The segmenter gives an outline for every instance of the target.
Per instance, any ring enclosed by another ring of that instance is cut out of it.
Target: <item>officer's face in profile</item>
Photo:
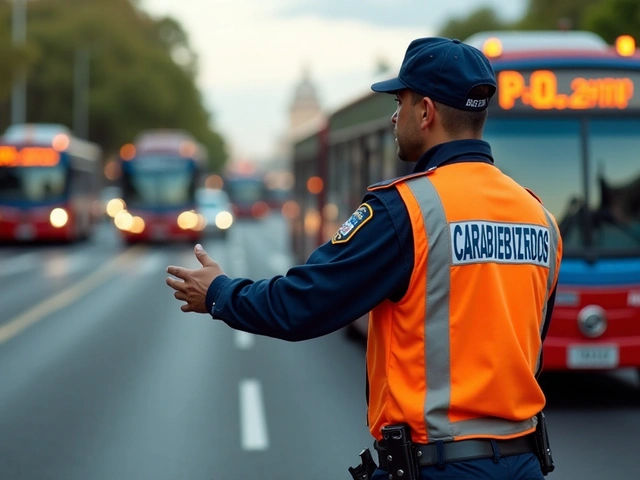
[[[423,140],[420,127],[421,117],[418,111],[421,107],[420,103],[414,103],[414,95],[408,90],[402,90],[396,94],[397,107],[391,119],[394,126],[394,131],[397,148],[397,155],[401,160],[409,162],[416,162],[424,152],[423,149]]]

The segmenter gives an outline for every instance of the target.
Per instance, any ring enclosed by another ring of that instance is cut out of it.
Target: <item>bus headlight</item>
[[[115,218],[117,214],[126,209],[126,204],[122,199],[118,198],[113,198],[107,203],[106,208],[106,212],[110,217]]]
[[[577,320],[580,332],[585,336],[589,338],[596,338],[602,335],[607,328],[607,319],[605,310],[599,306],[595,305],[590,305],[585,307],[579,312]]]
[[[229,229],[233,222],[233,217],[231,213],[226,211],[222,211],[216,215],[215,219],[215,223],[218,228],[222,230]]]
[[[130,231],[134,223],[133,217],[127,210],[123,210],[117,214],[114,219],[114,223],[116,227],[120,230],[125,231]]]
[[[185,211],[180,214],[177,219],[177,223],[179,227],[184,230],[195,229],[198,225],[198,215],[193,211]]]
[[[132,233],[136,234],[140,234],[144,231],[145,227],[145,223],[143,218],[138,216],[133,216],[132,218],[132,222],[131,226],[129,230]]]
[[[54,208],[51,212],[49,217],[51,225],[56,228],[60,228],[64,227],[67,223],[69,219],[68,213],[65,209],[61,208]]]

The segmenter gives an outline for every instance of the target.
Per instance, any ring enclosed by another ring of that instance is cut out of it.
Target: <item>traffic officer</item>
[[[409,45],[397,78],[372,85],[372,90],[394,95],[398,106],[391,119],[400,160],[417,163],[411,175],[372,185],[358,208],[329,241],[313,252],[305,264],[291,268],[285,275],[257,281],[229,278],[198,244],[194,252],[203,268],[192,270],[170,265],[166,282],[174,291],[183,312],[208,313],[237,330],[293,341],[309,339],[332,333],[370,311],[367,353],[368,391],[368,422],[381,465],[362,479],[496,479],[531,480],[543,478],[532,436],[546,399],[535,378],[542,365],[542,343],[551,315],[563,246],[555,220],[535,195],[501,172],[494,164],[490,145],[481,139],[489,102],[496,89],[495,75],[488,60],[478,50],[457,40],[430,37],[417,39]]]

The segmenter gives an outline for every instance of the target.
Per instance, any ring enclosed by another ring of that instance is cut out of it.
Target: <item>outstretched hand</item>
[[[200,244],[197,244],[194,249],[195,256],[203,267],[193,270],[175,266],[170,266],[166,269],[168,273],[182,280],[182,281],[169,277],[166,280],[167,285],[175,290],[174,298],[187,303],[181,306],[181,310],[185,312],[208,313],[205,305],[205,301],[208,288],[214,279],[224,273],[218,264],[208,256]]]

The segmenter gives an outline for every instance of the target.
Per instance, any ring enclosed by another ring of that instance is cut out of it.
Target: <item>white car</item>
[[[232,206],[226,192],[219,189],[207,189],[203,188],[198,190],[196,194],[197,209],[199,214],[203,216],[206,223],[203,231],[205,235],[215,236],[226,238],[229,229],[233,223]]]

